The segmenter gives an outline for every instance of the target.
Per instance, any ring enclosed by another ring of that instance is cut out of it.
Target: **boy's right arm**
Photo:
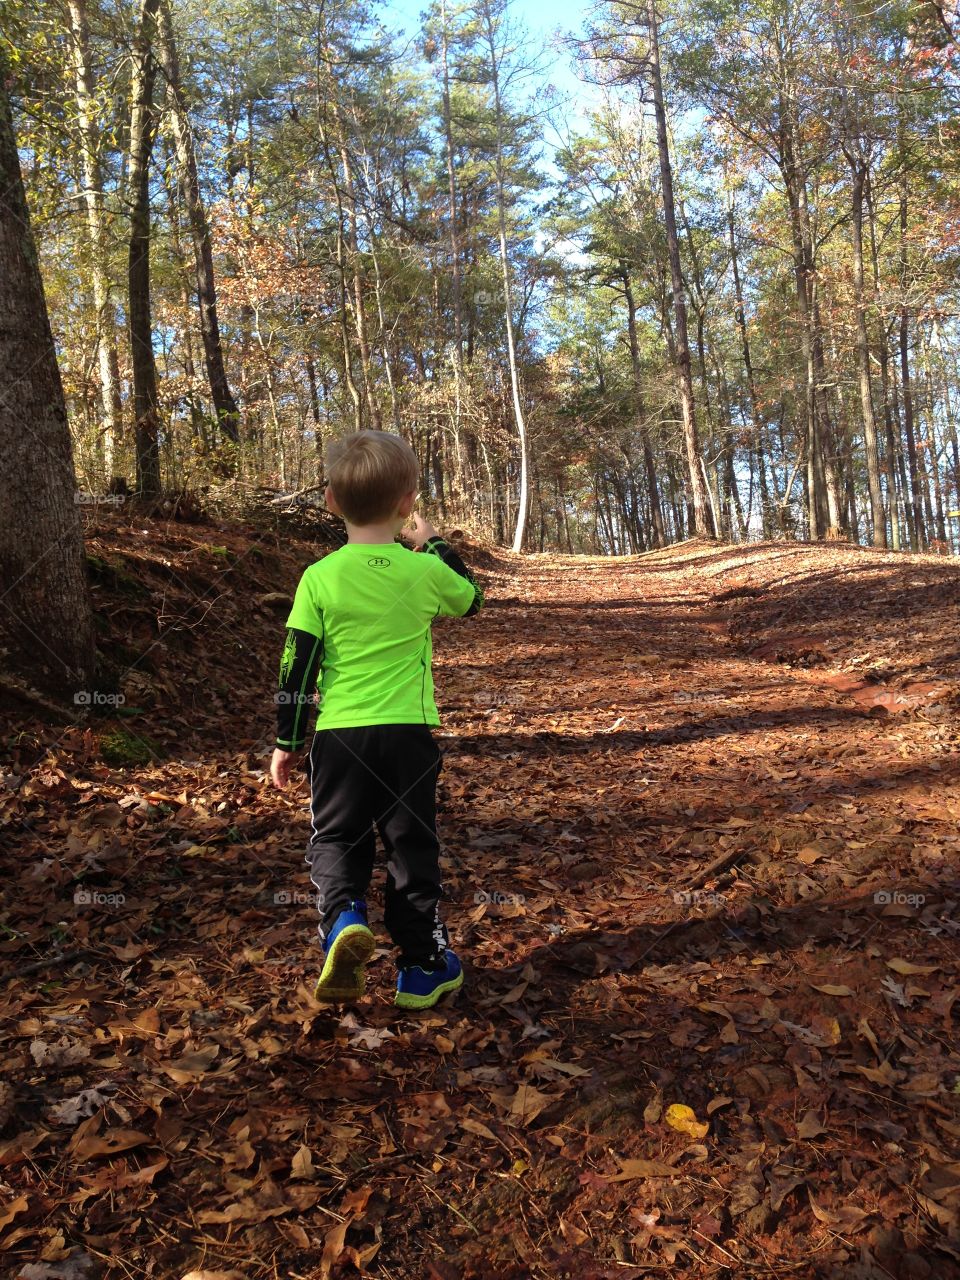
[[[290,627],[287,632],[280,668],[277,697],[277,748],[286,752],[296,751],[304,745],[309,708],[312,704],[322,657],[323,645],[321,638],[308,632]]]
[[[323,653],[323,614],[320,600],[314,595],[315,587],[308,569],[301,577],[287,621],[287,631],[280,667],[277,697],[277,733],[276,746],[279,752],[292,752],[301,748],[305,741],[309,708],[312,704]]]

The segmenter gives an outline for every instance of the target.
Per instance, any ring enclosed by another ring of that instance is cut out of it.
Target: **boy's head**
[[[410,505],[419,480],[419,469],[416,457],[410,446],[397,435],[373,430],[361,430],[332,443],[327,452],[328,496],[332,495],[335,506],[346,521],[357,526],[377,524],[399,515],[405,516],[410,513],[399,508]]]

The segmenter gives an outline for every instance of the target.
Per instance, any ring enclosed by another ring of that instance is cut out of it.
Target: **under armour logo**
[[[390,559],[383,557],[371,557],[367,562],[370,567],[385,567],[390,565],[391,563]]]

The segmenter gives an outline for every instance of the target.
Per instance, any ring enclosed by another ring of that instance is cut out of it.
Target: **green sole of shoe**
[[[464,976],[462,971],[457,978],[443,984],[428,995],[422,996],[397,991],[394,1002],[397,1007],[407,1009],[422,1009],[431,1007],[437,1003],[442,996],[450,992],[458,990],[463,986]]]
[[[348,925],[336,938],[327,956],[315,989],[315,998],[319,1001],[333,1001],[355,999],[363,994],[365,984],[363,971],[375,948],[375,938],[367,927],[360,925]]]

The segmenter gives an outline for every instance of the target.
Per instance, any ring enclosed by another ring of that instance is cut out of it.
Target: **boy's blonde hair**
[[[328,483],[346,520],[355,525],[369,525],[390,518],[404,494],[416,489],[419,478],[419,466],[412,448],[397,435],[375,430],[361,430],[332,443],[327,450]]]

